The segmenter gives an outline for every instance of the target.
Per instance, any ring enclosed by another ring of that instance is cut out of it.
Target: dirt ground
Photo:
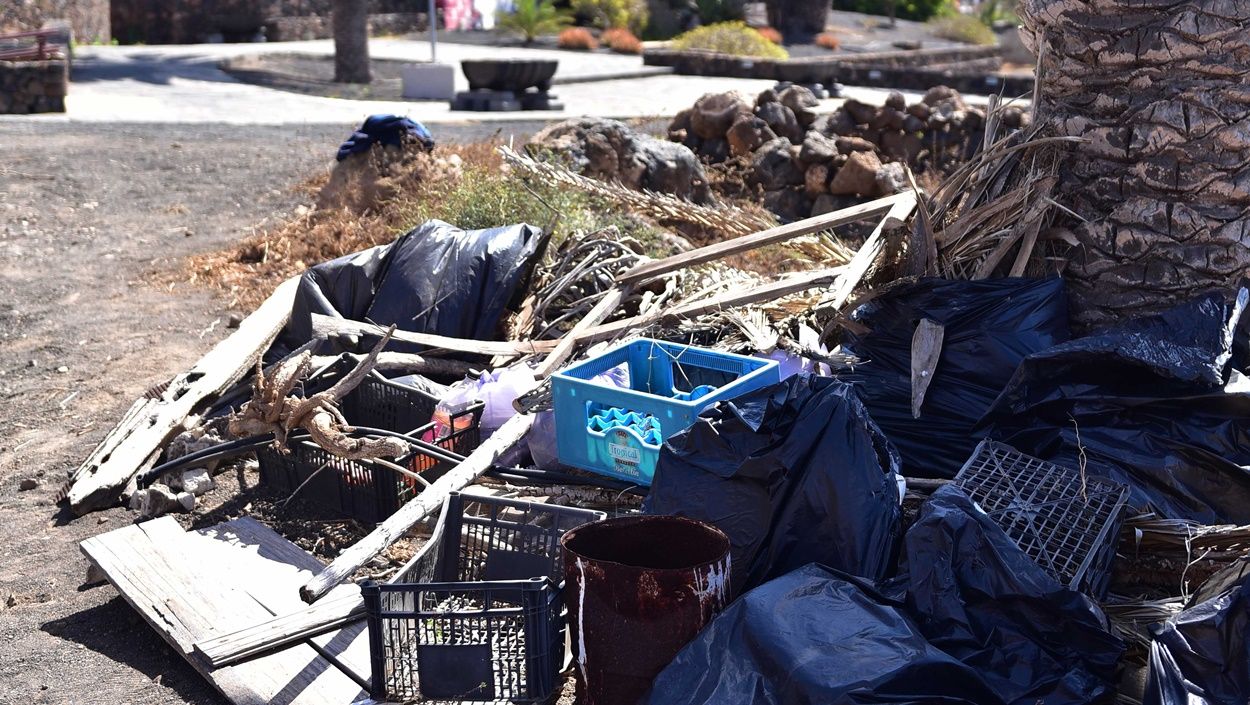
[[[293,186],[315,170],[327,167],[350,126],[246,127],[189,125],[91,126],[45,122],[0,122],[0,646],[0,703],[225,703],[107,584],[85,588],[87,563],[77,548],[80,540],[132,522],[135,515],[121,507],[77,518],[53,504],[67,472],[85,456],[137,396],[186,367],[226,334],[229,302],[191,284],[156,285],[188,255],[216,249],[300,205]],[[483,139],[497,130],[524,137],[539,124],[468,124],[436,127],[436,138],[461,141]],[[39,484],[24,492],[18,487],[31,479]]]

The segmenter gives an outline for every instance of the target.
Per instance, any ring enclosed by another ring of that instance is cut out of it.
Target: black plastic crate
[[[605,517],[602,512],[453,493],[445,504],[437,526],[426,547],[386,584],[366,583],[363,588],[367,608],[372,670],[371,696],[380,700],[438,699],[528,702],[543,702],[554,696],[563,659],[565,614],[560,595],[562,560],[559,539],[569,529]]]
[[[1062,584],[1100,599],[1106,594],[1129,488],[1115,483],[1026,455],[1005,444],[986,440],[981,442],[954,480],[1010,537],[1034,561]]]
[[[394,470],[371,462],[350,460],[331,455],[309,440],[293,442],[286,454],[269,446],[257,451],[261,484],[282,492],[293,492],[303,484],[299,497],[365,523],[384,521],[423,488],[417,481]],[[479,445],[479,423],[484,404],[478,403],[451,418],[451,428],[464,427],[436,439],[432,418],[438,399],[417,389],[392,382],[373,372],[365,380],[344,398],[341,405],[344,416],[352,425],[401,433],[416,439],[426,440],[456,456],[467,455]],[[450,470],[454,463],[414,446],[411,452],[392,461],[432,481]],[[328,371],[344,373],[354,362],[343,358]]]

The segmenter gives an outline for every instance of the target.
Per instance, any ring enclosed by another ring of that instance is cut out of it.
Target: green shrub
[[[696,0],[696,5],[701,23],[707,25],[723,22],[745,20],[745,0]]]
[[[647,0],[572,0],[572,7],[576,13],[589,19],[601,28],[626,28],[636,34],[641,33],[647,26],[649,13]]]
[[[438,218],[467,230],[496,227],[501,224],[525,222],[542,227],[551,225],[557,211],[560,217],[555,222],[552,247],[567,237],[615,226],[622,235],[635,238],[654,250],[648,254],[662,254],[657,242],[657,230],[640,219],[580,190],[542,182],[506,173],[495,167],[470,162],[466,163],[462,177],[442,184],[428,192],[397,205],[402,226],[396,230],[401,233],[429,219]]]
[[[500,29],[521,35],[527,45],[539,36],[556,33],[565,26],[571,23],[571,18],[556,9],[551,0],[517,0],[513,12],[500,12],[497,17],[497,25]]]
[[[951,4],[951,0],[895,0],[895,16],[901,19],[924,21],[939,16],[954,14],[955,11]],[[834,9],[884,16],[888,16],[890,0],[833,0]]]
[[[724,22],[716,24],[702,26],[679,36],[672,41],[672,48],[682,50],[705,50],[737,56],[778,59],[783,60],[789,57],[785,49],[771,42],[757,31],[741,22]]]
[[[984,45],[993,45],[998,41],[992,29],[983,23],[977,17],[969,15],[954,15],[929,21],[933,34],[942,38],[971,44]]]

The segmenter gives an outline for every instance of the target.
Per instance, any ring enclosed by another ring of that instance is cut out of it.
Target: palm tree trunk
[[[335,45],[335,81],[347,83],[370,83],[371,77],[368,43],[368,0],[334,0],[332,10],[333,33]]]
[[[1025,43],[1042,56],[1039,77],[1040,99],[1034,115],[1057,134],[1084,137],[1088,142],[1073,148],[1061,171],[1061,202],[1084,219],[1074,229],[1078,244],[1070,254],[1068,272],[1077,322],[1093,326],[1164,308],[1178,300],[1212,290],[1228,291],[1250,272],[1250,88],[1250,3],[1243,0],[1192,0],[1182,3],[1153,0],[1020,0],[1019,11]]]

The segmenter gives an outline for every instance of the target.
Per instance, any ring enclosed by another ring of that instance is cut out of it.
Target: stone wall
[[[107,43],[110,39],[110,0],[0,0],[0,33],[41,29],[47,21],[64,20],[70,22],[76,41],[82,43]]]
[[[42,61],[18,62],[0,61],[0,114],[14,114],[64,112],[68,83],[67,62],[63,59]]]
[[[329,16],[309,15],[311,16],[286,16],[269,18],[264,24],[267,41],[294,41],[330,38],[332,34],[332,23]],[[369,15],[368,21],[370,36],[387,36],[426,31],[428,27],[427,13],[382,13]]]
[[[121,43],[171,44],[200,42],[216,35],[227,41],[249,41],[263,29],[269,41],[329,37],[331,24],[331,0],[112,0],[112,34]],[[424,14],[427,4],[424,0],[369,0],[371,14],[379,16]]]
[[[658,49],[644,52],[644,65],[671,66],[677,74],[765,79],[803,84],[830,84],[835,82],[859,86],[870,86],[923,91],[936,86],[948,86],[967,93],[997,93],[1004,88],[1011,96],[1032,90],[1032,77],[1002,77],[996,74],[1002,61],[1000,47],[961,47],[850,54],[835,54],[825,57],[806,57],[786,60],[754,59],[703,51]]]

